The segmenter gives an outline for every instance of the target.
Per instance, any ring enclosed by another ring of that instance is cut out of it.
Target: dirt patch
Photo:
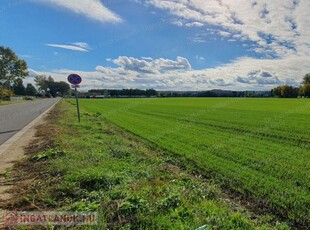
[[[36,127],[31,127],[33,128],[30,128],[26,135],[25,135],[8,148],[1,156],[0,169],[0,201],[2,204],[3,200],[6,200],[10,198],[12,194],[8,192],[7,192],[12,186],[12,178],[10,178],[10,171],[11,171],[14,164],[15,163],[25,158],[25,152],[24,150],[30,143],[35,137],[36,131]],[[39,123],[43,122],[41,119]]]

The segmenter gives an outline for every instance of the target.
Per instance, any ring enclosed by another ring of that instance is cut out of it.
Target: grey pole
[[[78,95],[77,86],[75,86],[75,94],[77,107],[78,121],[79,123],[80,121],[80,111],[79,106]]]

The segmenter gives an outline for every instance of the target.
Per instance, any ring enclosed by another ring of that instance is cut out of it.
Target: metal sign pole
[[[78,122],[80,122],[80,113],[78,97],[78,93],[77,88],[78,88],[80,83],[82,82],[82,78],[77,74],[71,74],[67,77],[68,83],[69,81],[72,85],[72,86],[75,90],[76,103],[77,107]]]
[[[77,86],[73,87],[75,88],[75,94],[77,107],[78,121],[79,123],[80,121],[80,111],[79,106],[78,95]]]

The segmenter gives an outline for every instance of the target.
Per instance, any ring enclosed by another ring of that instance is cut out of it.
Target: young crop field
[[[186,159],[193,169],[213,181],[223,190],[251,204],[258,212],[275,214],[278,218],[296,226],[306,227],[310,225],[310,105],[310,101],[305,99],[281,99],[203,98],[172,98],[166,99],[150,98],[148,99],[131,99],[81,100],[80,104],[83,113],[96,114],[99,118],[119,127],[126,132],[131,133],[148,146],[162,151],[171,157]]]

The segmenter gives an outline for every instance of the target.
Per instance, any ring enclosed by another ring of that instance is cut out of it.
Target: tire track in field
[[[169,120],[179,121],[183,123],[189,123],[194,124],[215,128],[215,130],[220,130],[232,133],[244,134],[246,135],[257,136],[261,139],[265,140],[269,140],[271,139],[276,140],[282,143],[286,144],[290,143],[296,146],[301,146],[302,144],[302,147],[310,150],[310,141],[283,136],[255,131],[239,128],[234,127],[230,127],[212,124],[203,122],[195,121],[179,118],[169,116],[160,114],[161,113],[153,113],[155,114],[134,110],[129,110],[132,112],[138,114],[142,114],[155,117],[161,116],[160,117],[171,119]]]
[[[223,153],[223,148],[222,150],[221,146],[216,145],[214,146],[207,146],[208,150],[208,152],[212,151],[211,155],[219,157],[219,158],[233,162],[237,165],[239,165],[258,172],[263,173],[262,175],[272,176],[273,177],[278,180],[282,180],[285,179],[289,181],[293,184],[292,185],[300,187],[300,186],[305,184],[303,181],[297,180],[296,175],[293,174],[293,175],[287,172],[283,172],[283,166],[286,162],[281,161],[278,165],[278,161],[275,162],[271,168],[269,164],[264,161],[262,165],[260,161],[258,166],[257,161],[253,161],[251,157],[239,158],[228,154],[224,155],[223,155],[219,153]],[[278,173],[278,170],[275,175],[271,175],[270,172],[271,172],[273,167],[278,169],[279,171],[283,173]],[[190,145],[194,147],[198,144],[196,143],[188,143],[185,145]],[[229,132],[226,132],[227,136],[228,139],[230,137]],[[269,155],[264,152],[260,152],[264,155],[268,156]],[[145,139],[151,142],[155,142],[150,140],[152,139],[152,138]],[[307,178],[303,176],[299,177],[304,179]],[[119,125],[117,125],[124,128],[128,130],[127,128]],[[288,159],[288,161],[293,160],[295,160],[295,158],[293,159]],[[199,132],[203,132],[203,130],[199,130]],[[141,113],[140,116],[144,116]],[[198,128],[201,126],[195,126]],[[219,130],[215,129],[213,130],[217,131]],[[137,134],[138,136],[143,137],[141,136]],[[175,119],[172,120],[176,121]]]
[[[252,210],[257,211],[262,214],[272,213],[282,220],[284,220],[288,217],[281,211],[284,211],[275,206],[266,199],[267,194],[272,194],[275,192],[285,192],[281,189],[284,186],[288,186],[288,184],[280,179],[260,171],[254,170],[248,167],[248,165],[240,165],[240,163],[228,161],[223,157],[215,155],[209,154],[210,160],[214,163],[212,167],[206,168],[206,166],[200,162],[185,155],[171,150],[147,138],[136,133],[125,127],[114,122],[107,118],[103,118],[114,125],[118,127],[122,130],[145,142],[149,146],[162,153],[168,154],[172,158],[174,163],[177,163],[180,167],[193,169],[193,173],[197,173],[209,179],[214,179],[221,184],[222,189],[228,194],[231,199],[239,200],[240,201]],[[278,188],[270,187],[264,187],[266,195],[262,197],[261,194],[257,194],[256,187],[259,188],[267,182],[271,182]],[[249,177],[254,178],[256,182],[249,186],[254,186],[254,188],[244,187],[242,177],[245,178]],[[306,190],[300,188],[294,189],[284,191],[294,197],[297,195],[297,191],[307,195]],[[235,176],[236,170],[242,174],[236,180]],[[220,168],[213,166],[217,164],[222,166],[225,165],[227,166]],[[226,175],[227,171],[231,171],[230,175]],[[301,223],[293,221],[297,226]],[[244,188],[244,190],[240,190],[239,188]],[[225,168],[226,172],[222,172]],[[300,199],[299,202],[303,202]]]

